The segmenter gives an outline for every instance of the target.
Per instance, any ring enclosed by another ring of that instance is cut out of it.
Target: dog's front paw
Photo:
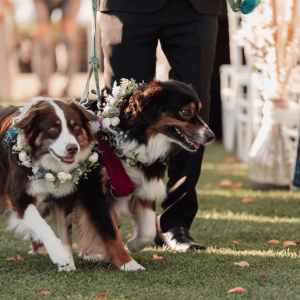
[[[125,271],[132,271],[145,270],[145,268],[139,264],[134,260],[132,259],[130,262],[126,263],[125,264],[121,266],[120,270]]]
[[[59,272],[64,271],[66,271],[67,272],[76,270],[76,268],[74,264],[75,263],[71,263],[71,264],[64,266],[59,266],[58,270]]]
[[[60,240],[58,238],[47,245],[45,245],[48,253],[53,263],[58,265],[58,267],[71,265],[72,262],[69,254],[62,245]]]

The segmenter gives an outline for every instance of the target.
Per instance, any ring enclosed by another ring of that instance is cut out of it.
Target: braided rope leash
[[[96,86],[96,94],[98,102],[97,105],[100,110],[101,102],[100,94],[99,79],[99,75],[98,71],[100,67],[100,61],[97,56],[97,11],[98,1],[96,0],[92,0],[93,20],[92,29],[91,50],[91,55],[89,61],[88,75],[86,85],[82,96],[80,102],[80,104],[84,106],[88,104],[89,100],[88,95],[89,97],[89,84],[92,73],[94,73],[95,82]]]
[[[255,8],[256,7],[260,4],[261,0],[244,0],[242,3],[242,0],[227,0],[229,5],[230,5],[231,9],[235,12],[241,11],[244,14],[248,14],[252,12]]]

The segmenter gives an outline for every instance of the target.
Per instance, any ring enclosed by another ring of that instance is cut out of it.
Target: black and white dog
[[[101,163],[99,170],[95,170],[91,179],[83,182],[79,190],[81,201],[76,207],[76,215],[75,219],[77,244],[83,255],[87,258],[109,259],[119,268],[124,267],[135,270],[144,268],[132,260],[125,250],[120,236],[117,227],[121,225],[126,217],[132,218],[135,226],[135,235],[128,241],[127,246],[130,251],[138,251],[144,249],[153,239],[156,233],[156,225],[155,202],[165,196],[166,188],[163,179],[165,173],[167,159],[183,148],[191,152],[196,152],[200,145],[205,145],[213,139],[214,135],[202,119],[200,115],[201,109],[201,104],[195,91],[186,84],[171,80],[165,82],[155,81],[135,91],[129,99],[124,100],[120,112],[120,123],[118,127],[124,132],[129,132],[126,141],[117,147],[115,151],[119,156],[127,174],[135,186],[134,192],[127,198],[115,198],[111,193],[112,188],[110,179],[103,163]],[[110,207],[110,219],[114,223],[115,233],[110,231],[107,227],[107,219],[103,219],[101,204],[104,200]],[[136,153],[138,162],[136,165],[130,165],[125,162],[132,153]],[[97,203],[89,192],[93,191],[98,197]],[[99,244],[103,251],[100,258]]]

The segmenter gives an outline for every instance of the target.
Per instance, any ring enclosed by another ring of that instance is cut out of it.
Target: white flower
[[[95,133],[97,133],[100,127],[100,124],[97,122],[90,122],[92,128]]]
[[[72,175],[70,173],[66,173],[67,177],[67,180],[72,180]]]
[[[102,123],[103,127],[104,127],[108,128],[111,124],[111,120],[108,118],[104,118],[102,121]]]
[[[84,173],[83,172],[82,170],[78,168],[77,171],[78,176],[80,176]]]
[[[109,112],[111,109],[112,108],[108,105],[106,105],[103,111],[105,113],[109,113]]]
[[[119,86],[114,86],[112,90],[112,94],[116,97],[118,96],[121,90],[121,87]]]
[[[24,140],[24,135],[20,135],[17,140],[17,145],[20,149],[21,148],[25,145]]]
[[[28,157],[26,153],[26,152],[23,151],[19,153],[19,157],[20,161],[24,162],[29,159],[28,158]]]
[[[109,95],[106,99],[107,103],[109,103],[112,107],[116,101],[116,99],[110,95],[110,97]]]
[[[117,117],[115,117],[111,119],[111,124],[112,126],[116,126],[120,123],[120,119]]]
[[[24,166],[29,167],[31,167],[31,162],[28,160],[26,160],[22,162]]]
[[[61,183],[64,183],[67,179],[68,181],[68,174],[67,174],[63,172],[59,172],[57,175],[57,176]]]
[[[119,96],[121,97],[125,95],[126,94],[124,90],[122,89],[121,89],[118,95]]]
[[[93,163],[96,163],[98,160],[98,155],[96,152],[94,153],[89,157],[89,161]]]
[[[46,173],[45,178],[46,181],[52,182],[55,180],[55,176],[54,178],[53,174],[50,173]]]
[[[39,171],[39,167],[35,166],[31,168],[33,169],[32,170],[33,174],[35,174]]]

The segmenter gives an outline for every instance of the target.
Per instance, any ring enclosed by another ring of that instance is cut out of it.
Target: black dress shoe
[[[185,252],[189,250],[203,250],[207,249],[203,245],[195,243],[190,235],[188,228],[178,227],[177,228],[173,228],[164,233],[162,232],[157,232],[154,242],[155,247],[156,246],[161,246],[165,245],[170,249],[176,252]]]

